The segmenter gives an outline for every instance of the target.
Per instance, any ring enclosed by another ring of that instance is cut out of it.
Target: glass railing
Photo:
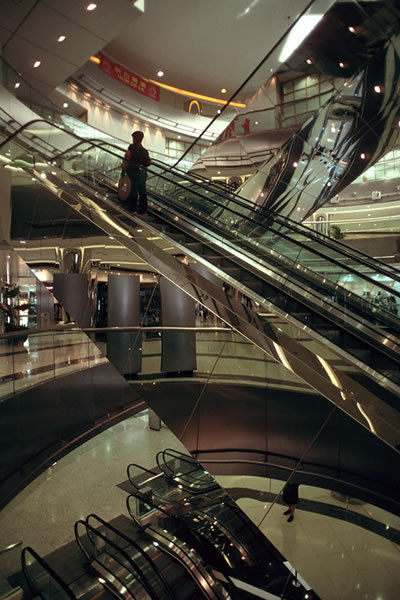
[[[72,374],[107,362],[101,351],[89,338],[86,334],[79,330],[61,327],[57,329],[36,331],[31,329],[22,332],[15,332],[7,334],[0,334],[0,362],[1,366],[0,397],[5,398],[59,377]]]

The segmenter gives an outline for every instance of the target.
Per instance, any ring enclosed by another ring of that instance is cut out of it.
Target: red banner
[[[115,79],[134,90],[144,95],[157,101],[160,101],[160,88],[154,84],[133,73],[120,65],[112,61],[101,53],[99,53],[100,62],[99,67],[106,73]]]

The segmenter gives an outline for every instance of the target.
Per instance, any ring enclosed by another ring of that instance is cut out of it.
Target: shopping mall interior
[[[165,600],[398,600],[400,595],[400,3],[396,0],[167,0],[0,0],[0,600]]]

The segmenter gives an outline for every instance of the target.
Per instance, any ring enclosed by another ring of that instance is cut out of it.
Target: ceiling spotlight
[[[96,9],[97,8],[97,4],[95,3],[90,3],[86,6],[86,10],[88,11],[92,11]]]
[[[311,58],[307,58],[306,61],[306,63],[310,65],[313,64],[313,60]]]
[[[64,35],[60,35],[57,40],[57,42],[61,43],[62,42],[66,39],[66,36]]]
[[[34,68],[38,68],[40,66],[41,62],[42,61],[38,60],[34,62],[33,66]]]
[[[178,139],[181,139],[181,137],[182,136],[178,135]]]
[[[293,163],[293,167],[297,167],[298,166],[298,162],[296,161],[294,162]]]
[[[63,108],[68,108],[69,104],[66,102],[64,103],[63,104]]]
[[[221,91],[222,94],[224,94],[228,91],[224,88],[222,88]]]
[[[346,67],[346,63],[342,61],[339,62],[339,66],[340,68],[344,68]]]
[[[219,115],[221,113],[221,109],[218,109],[217,112]]]
[[[361,153],[360,156],[360,158],[364,160],[366,157],[365,153]]]
[[[158,78],[159,77],[163,77],[164,76],[164,72],[161,70],[160,69],[157,73]]]
[[[374,91],[377,93],[382,93],[383,90],[381,86],[379,85],[375,85],[374,87]]]
[[[356,33],[356,31],[354,27],[353,26],[349,26],[348,29],[351,33]]]
[[[17,89],[20,87],[20,82],[17,82],[14,84],[14,88]]]

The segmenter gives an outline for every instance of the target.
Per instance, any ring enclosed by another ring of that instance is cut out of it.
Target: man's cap
[[[144,136],[143,132],[138,130],[139,131],[135,131],[131,133],[133,140],[138,141],[142,141],[144,137]]]

